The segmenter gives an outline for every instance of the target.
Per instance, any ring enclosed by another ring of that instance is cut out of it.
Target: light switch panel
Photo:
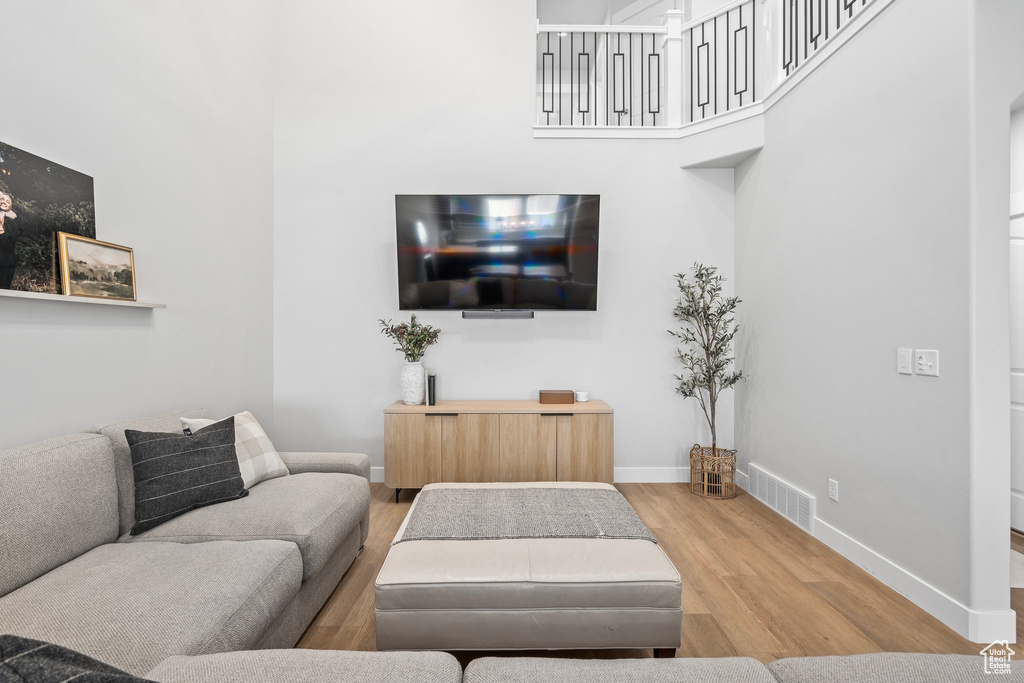
[[[914,351],[915,365],[915,371],[917,375],[939,377],[939,350],[929,350],[917,349]]]
[[[913,349],[909,348],[898,348],[898,363],[897,370],[899,374],[912,375],[913,373]]]

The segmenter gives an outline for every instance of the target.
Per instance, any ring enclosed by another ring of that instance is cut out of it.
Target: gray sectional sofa
[[[484,657],[470,661],[463,674],[455,657],[442,652],[351,652],[300,650],[280,650],[168,658],[146,677],[161,683],[273,683],[286,680],[292,683],[326,683],[333,680],[368,683],[624,683],[981,683],[993,680],[981,656],[889,653],[780,659],[765,665],[754,659],[741,657],[707,658],[590,660],[530,657]],[[1014,661],[1010,672],[999,675],[995,680],[1024,682],[1024,661]]]
[[[653,683],[980,683],[993,680],[993,676],[986,673],[984,659],[977,655],[914,654],[908,653],[874,653],[861,655],[789,658],[777,660],[765,665],[754,659],[742,657],[603,660],[580,660],[545,658],[508,658],[488,657],[471,660],[464,673],[463,683]],[[1003,681],[1024,682],[1024,661],[1019,661],[1010,671],[994,678]]]
[[[101,425],[81,433],[55,438],[0,453],[0,631],[62,645],[134,674],[145,674],[168,656],[293,647],[356,557],[369,531],[369,463],[362,454],[280,454],[293,474],[255,484],[244,498],[195,509],[138,536],[128,536],[134,517],[134,493],[131,458],[124,429],[181,433],[180,416],[201,416],[203,411],[178,411],[148,418]]]

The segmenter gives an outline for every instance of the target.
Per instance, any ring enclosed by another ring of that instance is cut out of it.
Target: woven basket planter
[[[703,447],[695,443],[690,452],[690,491],[705,498],[724,499],[736,497],[735,473],[736,465],[736,451],[709,447]]]

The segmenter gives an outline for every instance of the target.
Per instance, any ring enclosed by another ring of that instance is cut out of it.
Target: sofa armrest
[[[288,468],[291,474],[299,474],[309,472],[329,472],[353,474],[370,479],[370,467],[368,455],[355,453],[311,452],[279,452],[280,457]]]

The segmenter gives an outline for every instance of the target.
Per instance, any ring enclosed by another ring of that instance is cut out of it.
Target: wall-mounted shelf
[[[5,297],[44,300],[83,304],[92,304],[153,309],[160,308],[166,308],[166,304],[146,301],[131,301],[62,295],[44,293],[8,290],[0,290],[0,297]]]

